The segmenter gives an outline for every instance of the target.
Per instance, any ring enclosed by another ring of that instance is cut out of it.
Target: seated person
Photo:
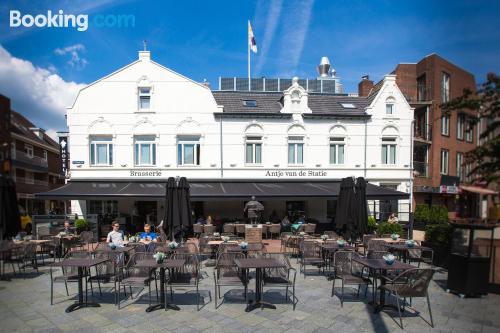
[[[73,234],[74,234],[74,232],[73,228],[71,228],[70,222],[67,220],[65,220],[64,223],[64,227],[60,234],[65,236],[69,236]]]
[[[204,218],[202,217],[204,216],[200,216],[200,218],[199,216],[196,222],[198,224],[205,224],[206,222]]]
[[[117,221],[113,221],[112,226],[113,230],[108,233],[106,242],[109,243],[118,244],[122,244],[124,240],[124,236],[122,231],[120,229],[119,231],[120,225]]]
[[[145,224],[144,227],[144,232],[140,234],[140,240],[141,242],[146,241],[151,241],[156,242],[157,240],[157,234],[153,232],[151,232],[151,227],[149,224]]]

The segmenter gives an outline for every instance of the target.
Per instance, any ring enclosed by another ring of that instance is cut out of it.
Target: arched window
[[[381,163],[385,165],[395,165],[397,162],[397,146],[398,130],[392,126],[387,126],[382,132],[381,155]]]
[[[341,165],[345,163],[345,153],[346,149],[345,149],[347,138],[347,134],[346,129],[342,126],[334,126],[330,131],[329,145],[330,159],[330,164],[335,165]]]
[[[386,115],[394,115],[395,111],[395,99],[392,97],[388,97],[386,100]]]

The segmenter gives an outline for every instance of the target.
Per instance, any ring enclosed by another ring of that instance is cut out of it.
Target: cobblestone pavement
[[[284,290],[266,288],[264,298],[276,304],[277,310],[264,309],[246,313],[242,288],[223,287],[224,301],[216,310],[214,304],[213,268],[202,267],[203,277],[200,288],[204,305],[200,311],[196,311],[196,297],[192,290],[176,290],[173,301],[182,308],[179,312],[158,310],[151,313],[144,312],[148,303],[147,290],[135,290],[136,297],[122,301],[123,308],[119,310],[114,305],[113,284],[105,284],[102,298],[95,297],[102,307],[81,309],[66,315],[64,309],[75,300],[77,287],[74,283],[70,284],[70,297],[66,296],[63,283],[55,284],[55,305],[50,305],[49,267],[41,267],[39,274],[27,274],[21,277],[12,277],[12,281],[0,281],[0,332],[58,332],[62,331],[79,332],[154,332],[159,331],[186,332],[386,332],[401,331],[396,322],[398,313],[391,311],[375,314],[367,302],[372,298],[369,290],[366,299],[362,291],[358,300],[352,287],[346,288],[346,298],[342,308],[338,296],[330,297],[332,282],[312,271],[313,275],[305,277],[297,273],[296,294],[298,301],[295,312],[290,303],[286,303]],[[435,327],[431,328],[424,320],[410,311],[405,311],[403,320],[405,332],[500,332],[500,295],[491,294],[482,298],[463,299],[445,292],[446,273],[442,271],[435,275],[430,287],[430,291]],[[421,315],[427,320],[429,316],[424,299],[413,299],[413,306],[422,311]],[[255,280],[251,280],[249,288],[253,290]],[[291,261],[298,270],[295,259]],[[96,297],[98,288],[94,285]]]

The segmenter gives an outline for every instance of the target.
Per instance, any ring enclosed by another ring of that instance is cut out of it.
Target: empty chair
[[[216,233],[216,229],[215,225],[204,225],[203,227],[203,231],[204,233],[209,235],[214,233],[215,231]]]
[[[312,223],[306,223],[308,224],[304,224],[304,232],[305,232],[310,235],[314,234],[316,229],[316,224]]]
[[[223,226],[223,233],[234,234],[235,232],[235,225],[232,223],[225,223]]]
[[[278,287],[286,288],[285,297],[288,301],[288,294],[289,288],[292,288],[292,299],[293,309],[295,310],[296,303],[295,288],[296,275],[296,271],[291,265],[287,257],[284,253],[266,253],[264,257],[273,258],[284,264],[284,267],[274,268],[269,268],[264,270],[263,287],[269,287],[274,288]]]
[[[275,235],[279,236],[281,231],[281,224],[271,224],[269,227],[269,231],[271,239],[273,239]]]
[[[91,248],[94,241],[94,235],[92,231],[83,231],[82,233],[81,231],[79,242],[80,240],[80,246],[84,248],[85,250],[90,251],[93,249]]]
[[[104,283],[114,282],[114,288],[116,291],[117,278],[117,273],[119,269],[123,268],[124,264],[124,257],[123,253],[117,252],[96,252],[93,256],[97,259],[108,259],[105,263],[100,264],[95,267],[96,271],[96,275],[90,275],[87,280],[90,282],[97,281],[100,295],[102,295],[101,282]],[[115,297],[115,306],[117,301]]]
[[[268,234],[270,225],[264,224],[262,226],[262,239],[264,239],[268,237]]]
[[[409,249],[408,252],[407,259],[409,263],[416,262],[417,262],[417,267],[420,267],[420,263],[425,263],[431,266],[432,266],[433,262],[433,254],[434,254],[432,249]]]
[[[226,286],[240,286],[244,287],[245,301],[247,297],[247,289],[248,281],[246,273],[239,270],[234,261],[236,259],[240,258],[244,258],[244,254],[239,252],[228,252],[226,253],[221,253],[218,257],[213,274],[214,274],[215,292],[215,308],[217,309],[218,304],[218,300],[221,296],[221,292],[220,288]]]
[[[204,226],[201,224],[194,224],[193,226],[193,230],[194,236],[198,238],[204,231]]]
[[[247,251],[247,257],[258,257],[265,253],[265,248],[262,242],[258,243],[248,243],[246,251]]]
[[[329,239],[337,239],[339,237],[337,233],[334,231],[325,231],[324,234],[328,236]]]
[[[180,253],[193,254],[197,255],[199,252],[198,248],[196,244],[191,242],[180,243],[179,246],[175,249],[175,253]]]
[[[144,288],[144,286],[148,286],[148,296],[149,305],[151,305],[151,283],[155,278],[155,276],[150,268],[144,267],[137,267],[136,263],[141,260],[150,258],[152,254],[140,252],[142,253],[134,253],[130,258],[127,263],[123,272],[123,274],[120,269],[120,275],[117,280],[118,280],[118,287],[114,289],[116,294],[115,297],[119,310],[121,301],[120,296],[120,290],[122,286],[125,294],[127,286],[130,290],[131,298],[133,298],[132,288]]]
[[[430,319],[430,326],[434,328],[430,300],[429,301],[428,289],[429,285],[435,272],[433,269],[428,268],[426,269],[417,268],[404,271],[399,275],[392,279],[386,276],[386,284],[381,286],[380,285],[381,292],[388,292],[396,298],[401,329],[403,326],[400,303],[401,298],[409,298],[411,299],[417,297],[426,297]],[[418,315],[420,313],[416,311]]]
[[[244,236],[245,234],[245,224],[235,224],[235,231],[238,236]]]
[[[300,251],[300,270],[304,275],[305,279],[307,271],[306,269],[307,265],[313,265],[318,267],[318,271],[320,272],[321,268],[324,267],[324,261],[321,253],[321,249],[316,242],[301,242],[299,247]]]
[[[199,300],[200,296],[199,291],[199,281],[200,277],[198,256],[196,254],[188,253],[175,253],[173,256],[174,259],[184,259],[185,262],[181,270],[172,271],[168,279],[167,283],[170,289],[170,293],[172,301],[174,297],[173,287],[186,288],[196,288],[197,305],[197,309],[199,312]]]
[[[365,285],[365,294],[369,284],[371,284],[371,280],[367,277],[363,276],[363,270],[362,266],[353,261],[352,262],[352,258],[359,257],[358,253],[351,251],[336,251],[333,256],[333,261],[334,265],[332,289],[331,296],[334,297],[335,285],[335,281],[340,278],[341,282],[341,306],[343,306],[344,296],[344,286],[351,284],[358,285],[358,290],[357,295],[359,298],[359,292],[361,285]]]

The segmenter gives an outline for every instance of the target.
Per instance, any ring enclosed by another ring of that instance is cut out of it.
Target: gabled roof
[[[38,127],[18,112],[12,110],[11,117],[11,131],[26,138],[39,143],[43,145],[48,145],[53,147],[59,150],[59,144],[57,143],[45,133],[43,135],[43,139],[36,135],[32,130],[28,129],[31,128]]]
[[[224,113],[239,114],[279,114],[283,106],[283,93],[279,92],[255,92],[233,91],[212,91],[217,104],[224,106]],[[355,97],[340,95],[308,93],[308,106],[311,110],[313,114],[307,114],[307,117],[324,116],[366,116],[365,109],[368,104],[366,97]],[[256,106],[245,106],[243,102],[248,100],[255,101]],[[341,104],[353,104],[346,107]]]
[[[371,105],[371,104],[384,84],[384,80],[382,79],[371,89],[367,97],[367,106]]]

